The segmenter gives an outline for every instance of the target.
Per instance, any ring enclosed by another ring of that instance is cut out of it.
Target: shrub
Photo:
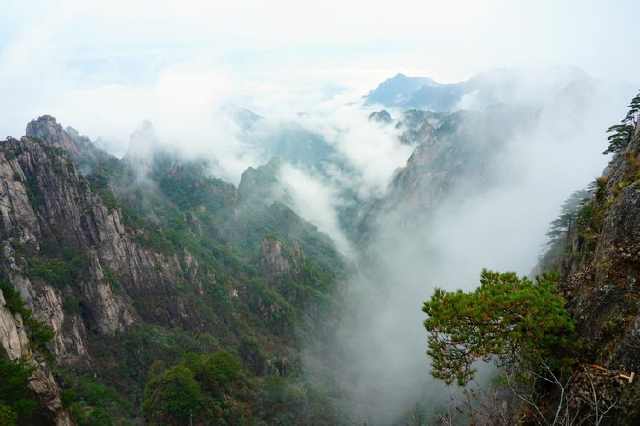
[[[17,424],[17,415],[13,409],[9,406],[2,403],[0,403],[0,426],[13,426]]]
[[[240,361],[236,357],[225,351],[219,351],[213,354],[200,355],[197,358],[187,362],[187,366],[194,372],[198,381],[202,384],[203,388],[209,392],[220,395],[234,382],[243,377],[242,367]]]
[[[62,382],[68,387],[62,392],[62,402],[64,407],[69,409],[76,423],[81,426],[88,425],[95,425],[106,426],[114,424],[119,424],[115,419],[132,415],[132,408],[130,403],[122,398],[118,392],[111,388],[87,376],[76,376],[72,373],[67,371],[59,371],[63,378]]]
[[[19,361],[12,361],[7,358],[0,356],[0,425],[15,425],[19,419],[29,419],[37,405],[33,394],[28,387],[29,379],[33,371],[31,367],[24,363]]]
[[[423,310],[429,318],[423,323],[428,332],[428,354],[432,360],[432,375],[450,384],[454,381],[463,386],[473,378],[475,371],[472,367],[474,361],[496,359],[503,366],[534,366],[542,360],[560,368],[563,358],[563,351],[569,348],[574,327],[573,321],[565,309],[565,301],[556,291],[556,278],[548,275],[539,278],[535,281],[519,277],[514,273],[501,273],[483,270],[481,274],[480,287],[471,292],[456,291],[450,292],[437,288],[431,299],[424,303]]]
[[[60,288],[78,283],[86,271],[89,261],[85,254],[77,250],[69,248],[63,248],[61,257],[47,257],[51,252],[57,255],[60,251],[59,242],[55,241],[48,241],[41,246],[45,257],[38,257],[34,256],[29,259],[28,266],[28,273],[30,277],[41,279],[51,285]]]
[[[202,410],[203,395],[199,384],[195,379],[193,372],[183,365],[178,365],[167,370],[158,376],[152,377],[145,387],[143,407],[146,416],[152,424],[174,424],[178,425],[187,424],[192,416],[197,418]]]

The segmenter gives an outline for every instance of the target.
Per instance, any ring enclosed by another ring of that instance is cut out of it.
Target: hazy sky
[[[190,92],[187,102],[208,102],[210,97],[198,95],[200,86],[206,93],[268,111],[277,105],[304,109],[306,105],[345,89],[364,94],[379,81],[398,72],[427,75],[441,81],[456,81],[492,67],[555,64],[577,65],[597,77],[633,81],[639,58],[633,53],[640,44],[640,32],[636,28],[637,3],[631,0],[619,1],[496,0],[484,1],[356,1],[334,0],[312,1],[146,1],[116,0],[102,1],[68,0],[53,1],[3,0],[0,22],[0,135],[21,135],[26,121],[41,113],[51,113],[82,130],[103,132],[109,137],[123,137],[119,133],[106,131],[103,103],[131,117],[131,123],[141,121],[149,104],[171,100],[184,89]],[[111,127],[130,126],[123,118]],[[161,90],[162,96],[149,96]]]

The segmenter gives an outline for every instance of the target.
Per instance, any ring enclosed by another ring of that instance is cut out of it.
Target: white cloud
[[[205,61],[213,70],[229,72],[245,91],[252,94],[253,103],[266,109],[278,104],[291,104],[292,99],[303,106],[305,96],[330,83],[337,83],[364,93],[380,80],[399,71],[428,75],[444,81],[461,80],[479,71],[501,65],[573,63],[598,76],[630,79],[628,70],[637,68],[637,55],[630,54],[628,46],[638,45],[640,41],[632,13],[635,5],[631,0],[612,3],[573,1],[512,2],[501,0],[444,2],[401,0],[392,4],[360,1],[303,2],[288,0],[270,2],[247,0],[237,2],[120,0],[100,1],[63,0],[58,2],[27,0],[7,0],[0,20],[0,134],[20,135],[26,121],[38,114],[51,113],[61,99],[83,90],[102,91],[120,85],[138,90],[153,84],[163,73],[179,64]],[[81,128],[85,125],[70,116],[66,121]],[[83,104],[85,111],[96,106]]]
[[[280,170],[280,179],[287,184],[288,192],[293,200],[293,206],[298,214],[318,227],[318,229],[331,237],[340,251],[347,256],[352,255],[352,248],[339,225],[337,218],[336,209],[339,203],[337,191],[320,177],[314,176],[290,165],[286,164]]]

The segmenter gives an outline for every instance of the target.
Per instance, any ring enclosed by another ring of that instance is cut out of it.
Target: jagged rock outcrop
[[[7,355],[10,360],[22,360],[35,368],[29,381],[29,386],[37,396],[44,410],[43,415],[48,421],[58,426],[69,426],[73,425],[69,414],[62,406],[60,390],[46,363],[35,358],[32,352],[30,342],[26,332],[24,324],[20,314],[12,313],[8,308],[2,290],[0,290],[0,349]]]
[[[393,120],[389,112],[385,110],[381,110],[379,111],[375,111],[369,114],[368,119],[370,121],[376,122],[382,124],[390,124]]]
[[[295,275],[301,272],[303,260],[303,255],[302,250],[299,244],[295,243],[290,247],[284,247],[282,242],[272,238],[266,238],[262,241],[261,248],[261,261],[262,267],[266,274],[271,278],[286,275]]]
[[[87,182],[77,171],[69,155],[55,149],[75,148],[72,138],[48,115],[29,123],[28,133],[38,138],[25,137],[20,140],[11,139],[0,143],[0,238],[4,253],[0,267],[11,283],[20,291],[35,317],[49,325],[55,333],[52,349],[59,363],[90,362],[88,332],[111,335],[125,330],[140,319],[131,299],[143,292],[154,292],[178,282],[184,272],[177,258],[164,256],[139,246],[122,223],[119,210],[107,207],[99,196],[91,191]],[[20,336],[4,318],[0,340],[14,359],[28,356]],[[50,393],[57,389],[53,377],[37,370],[33,383],[37,393]],[[154,316],[172,317],[171,307],[163,307],[169,311],[163,314],[155,310]],[[118,277],[119,287],[115,289],[114,276]],[[76,266],[78,270],[70,270],[66,263]],[[57,285],[51,283],[53,276]]]
[[[206,337],[204,346],[191,346],[191,351],[227,347],[232,351],[250,340],[250,349],[238,349],[247,360],[264,358],[261,347],[265,347],[271,359],[295,358],[294,323],[298,310],[305,308],[320,292],[307,290],[308,286],[329,289],[342,263],[330,240],[284,205],[263,196],[272,182],[263,182],[262,169],[246,171],[242,190],[211,176],[206,161],[186,161],[154,144],[143,146],[154,152],[135,152],[146,161],[144,170],[133,170],[131,160],[120,161],[94,147],[90,140],[70,128],[66,130],[49,115],[30,122],[26,137],[0,142],[0,279],[17,289],[36,319],[50,326],[54,335],[49,347],[58,366],[100,380],[107,376],[111,386],[140,397],[151,361],[138,345],[162,346],[154,351],[174,363],[183,349],[177,343],[159,338],[148,340],[150,335],[174,335],[191,342],[191,333]],[[59,384],[45,361],[38,361],[31,386],[58,424],[71,424],[60,403]],[[0,343],[14,359],[32,356],[19,320],[0,306]],[[320,277],[303,272],[302,247],[317,258],[325,274]],[[152,131],[144,127],[136,134],[147,141]],[[263,243],[271,234],[278,237],[277,244]],[[274,169],[266,175],[276,177]],[[129,347],[131,339],[139,343]]]
[[[39,139],[52,146],[62,148],[75,155],[79,154],[79,148],[72,137],[57,122],[55,118],[49,115],[44,115],[28,123],[26,130],[26,137]]]
[[[584,361],[598,365],[611,372],[627,375],[640,373],[640,304],[638,296],[638,285],[640,278],[640,135],[637,129],[634,138],[624,151],[615,155],[602,177],[597,178],[592,198],[579,207],[564,239],[557,243],[561,248],[555,258],[547,261],[548,265],[559,265],[561,276],[561,289],[568,302],[568,308],[576,321],[578,334],[585,340],[586,346],[583,351]],[[636,380],[630,382],[610,380],[608,385],[617,399],[615,408],[607,417],[607,424],[637,424],[640,418],[637,401],[640,396],[640,382]]]
[[[0,172],[3,177],[4,187],[0,197],[3,208],[0,234],[5,248],[5,270],[33,309],[57,331],[62,331],[64,319],[62,290],[45,283],[38,277],[29,276],[29,264],[23,251],[56,259],[66,250],[82,253],[85,270],[83,279],[75,283],[82,291],[83,296],[92,301],[90,315],[95,321],[90,325],[105,333],[113,333],[134,322],[135,313],[122,296],[114,295],[104,277],[103,266],[117,270],[130,270],[135,281],[135,271],[140,269],[135,263],[137,255],[135,246],[127,238],[117,210],[108,209],[97,195],[93,194],[68,157],[62,156],[37,140],[24,137],[21,141],[11,140],[3,142],[0,146]],[[83,328],[77,321],[72,340],[77,342],[73,348],[66,347],[61,332],[56,347],[57,354],[81,355],[84,351],[83,344],[77,341]],[[56,144],[55,138],[48,136],[49,144]],[[46,263],[54,260],[42,260]]]
[[[506,106],[498,106],[482,111],[460,111],[452,113],[435,113],[427,111],[407,110],[397,125],[402,132],[400,140],[415,147],[405,166],[396,171],[384,196],[367,207],[358,226],[358,237],[364,242],[382,228],[397,230],[428,223],[437,207],[446,200],[463,199],[470,195],[475,195],[499,184],[496,173],[500,156],[516,132],[525,130],[534,123],[536,116],[534,111]]]
[[[4,296],[0,289],[0,343],[4,349],[9,358],[13,360],[23,357],[30,357],[31,355],[29,340],[24,330],[24,326],[20,317],[14,315],[8,310]]]
[[[242,173],[241,180],[238,189],[238,195],[241,205],[248,204],[255,206],[257,204],[269,204],[275,201],[281,201],[287,198],[286,191],[279,177],[280,172],[283,162],[278,158],[274,158],[266,164],[256,168],[250,167]]]

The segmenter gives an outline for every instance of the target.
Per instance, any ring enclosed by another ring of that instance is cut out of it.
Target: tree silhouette
[[[616,153],[621,152],[629,144],[640,119],[640,91],[631,101],[628,111],[624,119],[622,119],[620,124],[614,125],[608,128],[607,133],[611,133],[608,137],[609,145],[603,154]]]

